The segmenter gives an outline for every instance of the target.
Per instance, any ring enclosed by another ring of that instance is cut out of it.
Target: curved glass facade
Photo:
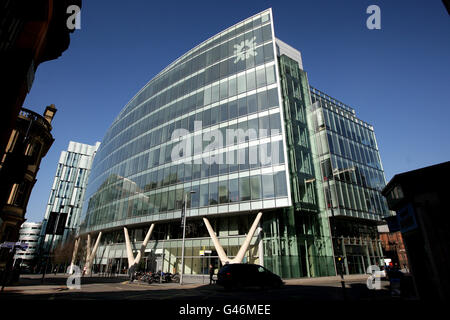
[[[184,195],[189,194],[187,216],[201,216],[237,212],[251,212],[257,210],[291,206],[287,169],[283,121],[271,11],[267,10],[244,21],[218,34],[191,50],[171,64],[154,78],[124,107],[107,132],[94,161],[86,194],[85,216],[80,233],[156,221],[180,219]]]
[[[338,254],[348,257],[345,267],[347,273],[359,272],[371,263],[375,264],[382,256],[374,231],[385,208],[378,194],[384,178],[373,131],[359,126],[359,134],[354,134],[346,116],[352,110],[321,108],[320,117],[313,104],[318,98],[315,89],[311,89],[303,66],[300,52],[274,37],[272,11],[268,9],[229,28],[197,46],[168,66],[139,91],[123,109],[108,130],[94,160],[87,189],[80,235],[88,239],[96,233],[99,240],[96,269],[100,272],[125,272],[130,263],[131,251],[136,251],[150,230],[155,229],[138,267],[142,270],[181,272],[196,275],[207,274],[209,264],[217,267],[225,261],[219,255],[221,245],[228,259],[261,264],[283,277],[310,277],[335,275],[339,267],[332,257]],[[357,250],[353,249],[356,240],[350,243],[348,229],[369,230],[355,234],[360,244]],[[346,193],[330,197],[328,189],[338,183]],[[187,209],[186,229],[179,226],[185,198]],[[334,215],[346,218],[341,228],[334,220]],[[348,175],[346,168],[357,168],[354,176]],[[181,263],[183,252],[186,257],[185,264]]]

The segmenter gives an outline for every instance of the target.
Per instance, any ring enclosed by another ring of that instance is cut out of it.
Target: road
[[[0,294],[0,300],[8,299],[71,300],[147,300],[200,301],[221,302],[229,300],[241,300],[258,302],[271,301],[323,301],[344,300],[340,277],[331,277],[304,279],[284,279],[285,285],[277,289],[248,288],[230,291],[225,291],[221,286],[198,283],[188,283],[181,286],[176,283],[149,284],[143,283],[130,283],[124,278],[105,278],[99,277],[85,278],[81,279],[81,289],[68,289],[66,285],[67,275],[49,275],[44,284],[41,284],[39,275],[24,275],[17,285],[6,287],[4,292]],[[366,284],[367,276],[363,275],[346,276],[345,300],[363,300],[367,301],[374,300],[391,300],[388,281],[381,280],[381,290],[368,290]]]

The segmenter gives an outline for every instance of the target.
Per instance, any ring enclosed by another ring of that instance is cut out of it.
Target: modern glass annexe
[[[316,89],[311,87],[311,95],[313,104],[309,115],[311,125],[314,129],[314,136],[317,146],[326,204],[326,210],[329,216],[332,229],[335,256],[345,257],[343,266],[346,273],[364,273],[370,265],[383,265],[383,254],[377,228],[383,218],[390,214],[386,201],[381,192],[386,183],[373,127],[369,124],[357,118],[354,109]]]
[[[333,249],[321,163],[324,157],[311,116],[314,112],[308,80],[301,66],[278,50],[278,40],[274,37],[272,13],[269,9],[245,20],[207,40],[175,61],[154,78],[125,106],[107,132],[95,158],[87,188],[83,222],[80,229],[80,236],[103,234],[94,263],[94,270],[104,272],[125,271],[128,266],[123,227],[128,228],[134,252],[138,250],[152,222],[155,228],[140,265],[143,270],[181,271],[181,209],[187,193],[187,216],[185,274],[207,274],[210,262],[218,269],[220,265],[213,243],[201,218],[208,217],[229,259],[235,257],[258,212],[263,212],[262,219],[243,261],[262,264],[283,277],[309,277],[335,275],[336,271],[333,259]],[[192,153],[183,153],[183,159],[174,159],[173,151],[181,141],[172,134],[183,128]],[[227,130],[240,130],[246,134],[227,139]],[[218,132],[222,134],[220,143],[211,148],[212,137]]]

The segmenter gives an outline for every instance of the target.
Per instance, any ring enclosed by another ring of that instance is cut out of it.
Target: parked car
[[[267,269],[259,265],[251,264],[227,264],[219,270],[217,277],[217,283],[228,290],[234,287],[244,287],[257,286],[262,288],[269,287],[279,288],[283,283],[281,278]]]

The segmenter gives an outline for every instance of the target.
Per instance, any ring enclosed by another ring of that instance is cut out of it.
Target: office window
[[[274,174],[274,179],[275,193],[276,197],[283,197],[287,196],[287,187],[286,176],[284,171],[281,171]]]
[[[261,178],[261,176],[259,175],[255,175],[257,176],[252,176],[250,177],[251,193],[251,199],[254,200],[258,200],[262,198]]]
[[[218,204],[219,201],[218,196],[218,184],[217,182],[213,182],[209,184],[209,205],[214,205]]]
[[[236,177],[236,179],[233,179],[229,180],[229,201],[232,202],[238,202],[239,200],[239,181]]]
[[[239,180],[239,192],[240,198],[239,196],[240,201],[246,201],[250,200],[250,181],[248,176],[246,177],[240,177]]]
[[[228,184],[228,180],[223,181],[219,182],[218,190],[219,192],[219,203],[221,204],[228,203],[229,201],[229,195]]]
[[[256,70],[256,77],[257,87],[259,88],[266,85],[266,79],[265,68],[261,68],[261,69]]]
[[[246,84],[246,80],[245,73],[242,74],[237,77],[238,90],[238,94],[240,94],[246,91],[247,91]]]
[[[263,197],[264,198],[273,198],[275,195],[273,176],[272,174],[266,174],[262,175]]]
[[[200,185],[200,207],[203,207],[208,205],[209,199],[209,184],[207,183]]]

